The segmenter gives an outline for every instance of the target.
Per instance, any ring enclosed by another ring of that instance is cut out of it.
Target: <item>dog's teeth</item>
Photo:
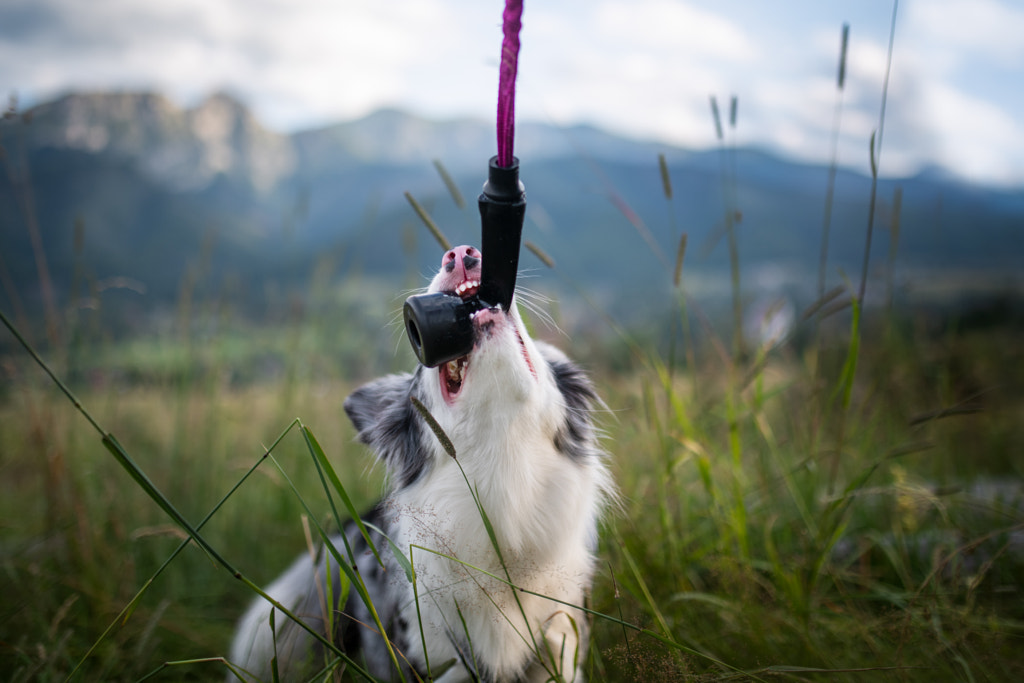
[[[457,295],[461,295],[470,290],[473,289],[479,288],[481,282],[474,280],[470,280],[472,281],[467,281],[461,284],[456,287],[455,292]]]
[[[447,362],[447,367],[450,378],[457,382],[462,382],[462,372],[464,369],[464,365],[457,360]]]

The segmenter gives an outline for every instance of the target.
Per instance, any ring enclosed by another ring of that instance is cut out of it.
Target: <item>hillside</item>
[[[431,121],[389,109],[361,119],[286,136],[264,129],[239,101],[220,93],[187,110],[152,92],[71,94],[4,120],[0,126],[6,172],[0,178],[0,248],[9,283],[0,300],[9,307],[12,289],[29,310],[38,310],[39,280],[29,227],[35,222],[58,293],[67,293],[77,264],[96,281],[122,277],[138,283],[149,308],[173,305],[187,274],[201,268],[215,288],[227,278],[245,283],[242,296],[258,300],[268,287],[304,287],[317,260],[326,254],[340,257],[337,274],[359,272],[394,278],[433,270],[437,248],[402,196],[406,190],[422,201],[454,242],[478,242],[479,228],[474,204],[494,142],[492,128],[478,121]],[[541,290],[572,281],[621,301],[642,296],[647,300],[668,289],[669,273],[612,200],[628,205],[651,232],[668,262],[674,257],[678,232],[688,232],[687,271],[691,290],[712,298],[723,291],[728,260],[720,229],[723,213],[723,162],[735,167],[739,245],[746,292],[771,287],[809,298],[816,283],[827,168],[791,162],[762,150],[741,148],[732,159],[717,151],[691,151],[625,139],[586,126],[564,129],[525,121],[517,129],[517,146],[529,205],[525,238],[541,246],[557,263],[560,277],[543,276]],[[902,192],[896,271],[918,291],[936,287],[956,295],[960,282],[983,288],[1019,287],[1024,253],[1024,192],[968,186],[927,169],[915,177],[882,180],[873,262],[882,265],[889,256],[892,199],[898,186]],[[838,172],[830,254],[829,282],[860,271],[868,206],[870,179],[847,171]],[[434,167],[435,158],[443,162],[470,205],[457,210]],[[657,154],[667,157],[675,193],[671,207],[663,195]],[[524,268],[544,268],[536,258],[524,253]],[[76,223],[81,237],[80,252],[75,246]]]

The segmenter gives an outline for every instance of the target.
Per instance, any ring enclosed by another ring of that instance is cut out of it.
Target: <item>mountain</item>
[[[403,197],[407,191],[425,205],[453,242],[479,242],[479,224],[474,204],[495,144],[492,126],[473,120],[430,121],[396,110],[381,110],[361,119],[285,136],[263,128],[242,103],[226,94],[215,94],[192,108],[182,108],[157,93],[75,93],[0,121],[5,173],[0,176],[0,255],[8,284],[0,302],[12,303],[12,289],[29,310],[39,310],[40,283],[31,233],[36,230],[58,292],[68,292],[75,273],[87,271],[92,280],[137,282],[150,307],[172,306],[185,284],[202,275],[216,289],[230,278],[253,300],[270,288],[305,287],[317,261],[333,254],[341,275],[357,272],[393,279],[401,290],[409,273],[431,273],[439,251]],[[693,151],[622,138],[588,126],[564,128],[523,121],[517,126],[516,149],[529,202],[525,238],[539,245],[558,263],[558,275],[539,273],[541,290],[568,281],[635,312],[668,292],[679,233],[687,232],[686,285],[694,295],[712,297],[728,291],[728,257],[722,229],[726,191],[735,197],[739,253],[747,292],[770,287],[809,297],[816,287],[828,169],[790,161],[760,149]],[[916,288],[956,289],[951,280],[1019,284],[1024,254],[1024,191],[969,186],[930,168],[911,178],[881,180],[872,261],[884,265],[892,247],[892,208],[898,188],[902,198],[895,254],[900,273],[917,274]],[[829,281],[840,282],[840,270],[856,279],[863,253],[871,179],[842,169],[837,175],[829,254]],[[457,209],[432,162],[443,162],[469,205]],[[657,155],[666,156],[675,196],[665,200]],[[541,262],[524,250],[522,267],[543,270]],[[723,170],[735,169],[735,186],[723,181]]]
[[[214,94],[192,109],[180,109],[159,93],[91,93],[69,95],[27,112],[33,126],[30,136],[32,147],[70,150],[131,160],[144,175],[172,190],[191,191],[204,189],[220,175],[248,183],[260,191],[267,191],[295,171],[296,165],[294,145],[288,137],[269,132],[261,126],[242,103],[225,93]]]

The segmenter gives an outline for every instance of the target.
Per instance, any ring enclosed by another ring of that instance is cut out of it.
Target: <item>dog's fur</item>
[[[513,302],[511,310],[487,309],[474,316],[475,346],[468,358],[433,370],[419,366],[413,374],[385,376],[356,390],[343,405],[359,436],[386,466],[391,491],[364,519],[385,533],[403,553],[412,552],[419,598],[379,532],[370,536],[384,563],[381,567],[353,522],[343,529],[357,567],[408,681],[411,667],[426,680],[428,662],[435,673],[451,665],[436,681],[581,681],[589,626],[583,610],[593,571],[598,518],[613,490],[591,418],[598,400],[585,374],[557,349],[530,339]],[[326,595],[339,596],[340,584],[335,559],[322,549],[316,558],[301,556],[266,592],[337,644],[378,679],[393,679],[397,673],[366,605],[352,588],[345,606],[333,605],[333,620],[326,619]],[[271,605],[258,599],[241,619],[231,650],[230,661],[267,680],[274,651],[283,681],[323,667],[323,646],[278,611],[273,635],[269,623]],[[480,277],[480,254],[470,246],[447,251],[429,290],[472,295]],[[409,398],[416,397],[434,417],[457,450],[457,461],[447,454]],[[475,492],[492,526],[505,564],[499,561],[474,498]],[[529,592],[511,590],[503,580],[507,573],[513,584]],[[324,585],[329,572],[333,590]],[[336,544],[345,553],[341,537]]]

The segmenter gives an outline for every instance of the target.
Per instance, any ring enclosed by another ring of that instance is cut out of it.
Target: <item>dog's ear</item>
[[[353,392],[344,402],[344,410],[357,430],[359,441],[369,446],[384,463],[396,484],[406,486],[419,477],[427,463],[427,455],[421,446],[424,442],[420,420],[416,419],[415,409],[410,399],[419,381],[419,373],[387,376],[367,384]]]
[[[596,448],[596,440],[591,415],[594,409],[600,402],[592,383],[580,367],[570,361],[559,351],[543,346],[543,351],[566,409],[564,421],[555,434],[554,442],[556,449],[573,460],[580,460],[592,455],[601,454]]]
[[[372,435],[374,428],[387,408],[393,406],[398,398],[404,394],[407,400],[409,385],[411,381],[411,375],[390,375],[364,385],[347,397],[344,403],[344,410],[355,427],[360,441],[372,446]]]

